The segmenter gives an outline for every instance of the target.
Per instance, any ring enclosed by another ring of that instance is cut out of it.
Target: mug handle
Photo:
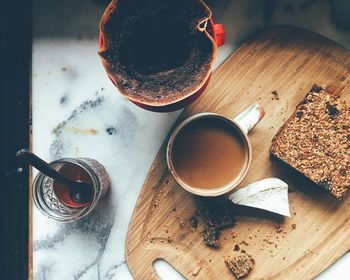
[[[245,134],[248,134],[251,129],[258,123],[259,123],[262,118],[264,117],[265,113],[264,109],[263,108],[259,103],[254,103],[256,104],[251,105],[237,116],[234,118],[234,122],[235,122],[241,127]]]

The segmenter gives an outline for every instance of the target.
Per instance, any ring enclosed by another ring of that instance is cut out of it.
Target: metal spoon
[[[93,195],[93,189],[91,185],[87,183],[79,181],[73,181],[65,177],[60,174],[52,167],[46,162],[37,156],[33,153],[26,149],[20,149],[16,154],[17,159],[22,163],[33,166],[41,172],[51,178],[60,182],[65,185],[69,188],[69,194],[72,200],[76,203],[83,204],[92,201]]]

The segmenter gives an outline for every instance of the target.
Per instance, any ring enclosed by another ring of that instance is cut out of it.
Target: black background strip
[[[0,58],[0,92],[1,102],[0,109],[1,127],[0,131],[1,143],[0,148],[1,166],[1,176],[0,180],[1,192],[0,208],[1,218],[1,239],[1,279],[28,279],[28,264],[29,202],[28,170],[24,170],[23,174],[19,176],[13,172],[16,168],[14,153],[21,147],[29,147],[30,131],[30,96],[32,33],[32,0],[3,0],[0,6],[0,41],[1,45]]]

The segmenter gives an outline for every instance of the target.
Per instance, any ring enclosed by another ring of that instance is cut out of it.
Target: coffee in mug
[[[184,126],[177,136],[173,144],[172,155],[174,170],[180,179],[187,184],[195,188],[209,189],[221,187],[227,185],[243,171],[248,161],[247,152],[247,148],[244,138],[238,130],[229,122],[225,119],[219,116],[207,116],[195,120]]]

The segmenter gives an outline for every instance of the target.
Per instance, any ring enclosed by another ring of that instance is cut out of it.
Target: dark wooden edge
[[[12,171],[16,170],[15,153],[21,147],[30,148],[30,131],[31,123],[30,110],[31,74],[32,34],[32,0],[5,0],[1,2],[0,15],[0,41],[1,45],[0,60],[0,66],[1,122],[0,136],[1,140],[0,150],[1,176],[2,200],[0,204],[1,222],[1,264],[2,270],[0,279],[29,279],[31,272],[31,235],[29,230],[30,216],[29,170],[24,170],[20,176]]]

